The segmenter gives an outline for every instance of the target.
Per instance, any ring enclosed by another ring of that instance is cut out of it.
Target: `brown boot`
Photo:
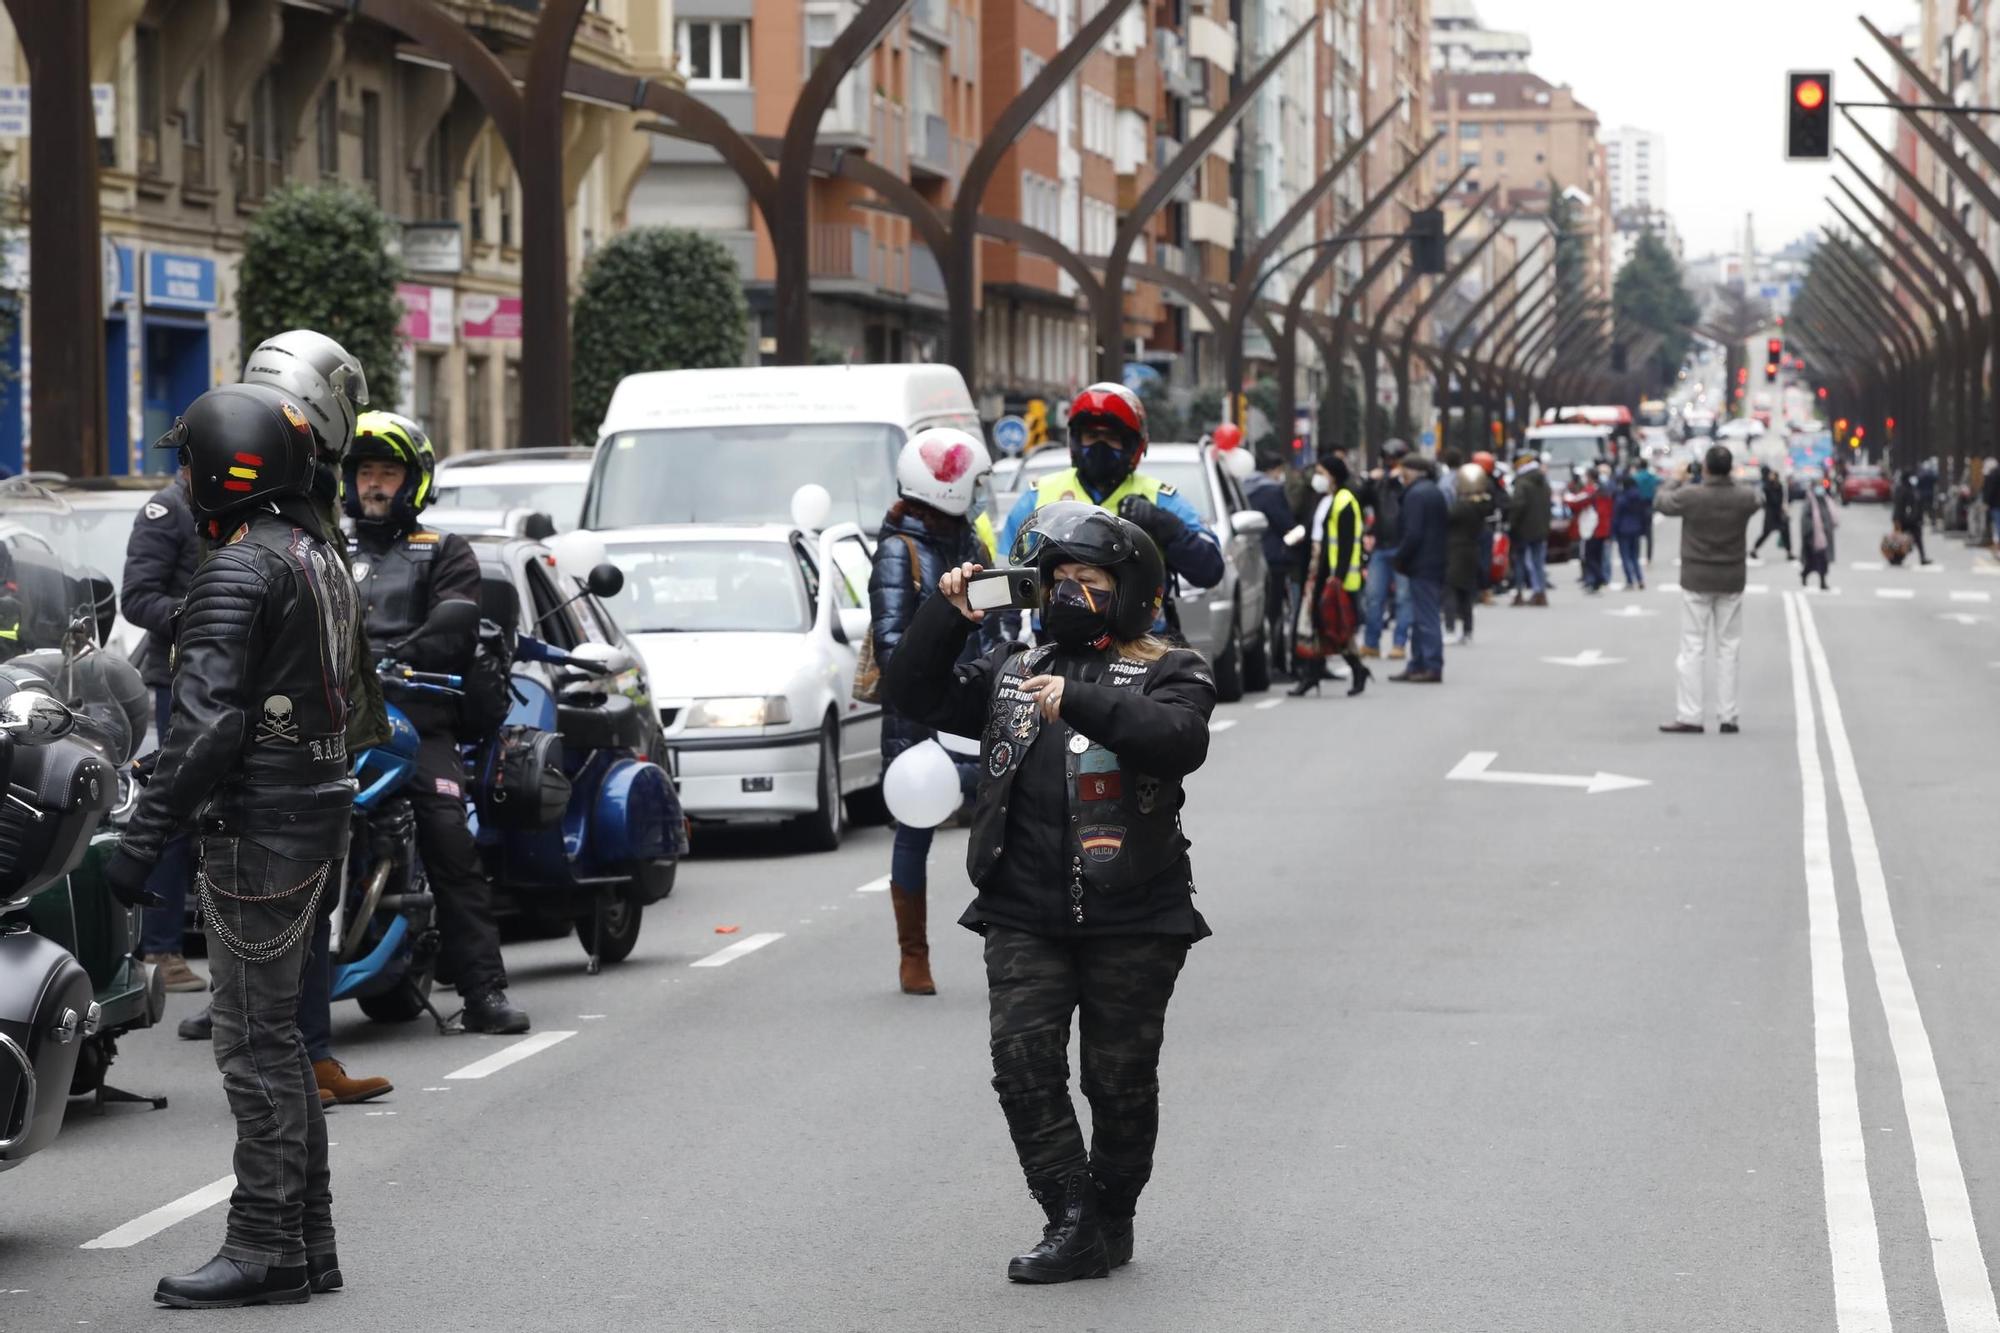
[[[1536,607],[1547,607],[1549,604],[1546,593],[1542,592],[1536,592],[1530,600],[1530,605]]]
[[[895,913],[901,957],[899,975],[902,992],[913,995],[932,995],[936,993],[929,966],[926,927],[927,903],[926,896],[906,893],[892,884],[889,894]]]
[[[314,1062],[313,1067],[323,1106],[334,1103],[349,1104],[369,1101],[393,1090],[393,1084],[387,1079],[378,1077],[356,1078],[349,1075],[338,1060],[330,1058]]]

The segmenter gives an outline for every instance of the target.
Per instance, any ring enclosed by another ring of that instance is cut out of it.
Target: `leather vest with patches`
[[[371,648],[379,654],[388,645],[405,639],[425,622],[431,609],[432,570],[443,541],[442,534],[418,528],[382,544],[354,539],[349,548],[350,563],[361,599],[362,613]]]
[[[1020,688],[1026,679],[1045,671],[1056,650],[1045,646],[1013,654],[996,676],[982,748],[980,777],[968,853],[968,873],[975,885],[984,888],[1004,855],[1007,807],[1013,784],[1027,752],[1047,726],[1049,742],[1063,745],[1068,814],[1065,847],[1068,904],[1071,921],[1081,925],[1088,919],[1088,892],[1116,893],[1146,884],[1172,869],[1189,850],[1178,818],[1184,795],[1179,781],[1142,774],[1122,765],[1115,753],[1060,722],[1045,724],[1037,704]],[[1113,657],[1106,665],[1097,685],[1143,692],[1162,664]]]

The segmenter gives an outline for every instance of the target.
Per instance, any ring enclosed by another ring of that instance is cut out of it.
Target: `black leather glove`
[[[164,905],[164,899],[157,894],[147,890],[146,885],[154,866],[130,854],[121,845],[106,862],[103,869],[103,877],[113,896],[126,907],[159,907]]]
[[[1151,537],[1157,546],[1163,548],[1185,535],[1186,525],[1180,518],[1143,497],[1135,495],[1126,497],[1119,506],[1119,516],[1137,525]]]
[[[156,749],[132,762],[131,770],[134,781],[142,787],[150,782],[156,770],[161,751]]]

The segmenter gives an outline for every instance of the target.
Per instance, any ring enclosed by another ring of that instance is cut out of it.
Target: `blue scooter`
[[[334,927],[333,1000],[355,999],[368,1018],[383,1022],[407,1022],[427,1012],[444,1032],[448,1025],[429,1001],[440,945],[435,902],[417,853],[414,811],[404,791],[417,768],[419,733],[405,714],[391,702],[387,707],[390,735],[385,743],[359,753],[352,766],[359,788],[355,797],[343,896]],[[455,675],[423,673],[386,663],[380,674],[386,694],[458,696],[463,680]]]
[[[559,769],[570,789],[560,817],[540,826],[496,818],[489,775],[500,738],[484,743],[475,756],[475,770],[481,774],[473,818],[475,838],[501,910],[541,920],[572,922],[588,955],[588,972],[596,974],[603,963],[623,961],[637,944],[644,907],[666,898],[673,890],[678,858],[687,851],[686,823],[670,778],[660,766],[642,757],[646,725],[633,699],[607,688],[605,681],[633,667],[627,650],[593,642],[565,652],[523,635],[516,648],[516,662],[537,661],[552,667],[550,684],[532,672],[512,673],[513,702],[504,727],[532,729],[560,737]]]

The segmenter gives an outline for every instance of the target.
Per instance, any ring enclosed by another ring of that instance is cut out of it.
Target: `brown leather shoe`
[[[1519,607],[1527,604],[1527,597],[1525,593],[1521,591],[1516,591],[1510,603],[1510,606]]]
[[[338,1059],[329,1058],[314,1062],[313,1068],[323,1107],[330,1104],[351,1104],[369,1101],[393,1090],[393,1084],[387,1079],[378,1077],[356,1078],[349,1076]]]
[[[1549,603],[1545,592],[1537,592],[1530,600],[1530,605],[1537,607],[1547,607]]]
[[[143,955],[142,961],[157,967],[161,972],[164,988],[171,992],[195,992],[208,990],[208,981],[191,968],[183,955],[176,953]]]
[[[913,995],[934,995],[936,991],[929,967],[926,926],[927,902],[925,895],[907,893],[892,884],[889,893],[895,915],[901,956],[899,978],[902,992]]]
[[[1357,656],[1363,659],[1379,659],[1381,655],[1378,648],[1363,645],[1357,649]]]

